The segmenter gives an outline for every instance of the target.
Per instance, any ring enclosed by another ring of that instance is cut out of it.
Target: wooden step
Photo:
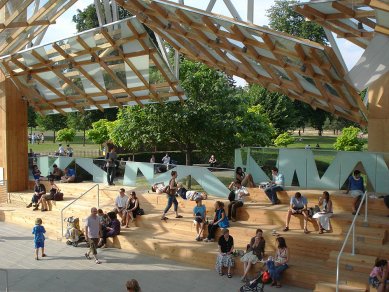
[[[336,292],[336,284],[332,283],[322,282],[318,282],[315,287],[314,292]],[[339,285],[339,291],[342,292],[364,292],[368,291],[364,288],[353,286],[347,285],[341,284],[343,285]]]

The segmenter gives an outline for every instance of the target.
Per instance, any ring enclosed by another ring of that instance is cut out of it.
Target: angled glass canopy
[[[4,0],[0,2],[0,55],[4,55],[13,52],[19,51],[29,44],[50,25],[55,23],[56,19],[64,13],[68,8],[74,4],[77,0],[58,0],[54,1],[42,0]]]
[[[299,4],[295,7],[295,11],[337,34],[337,37],[344,38],[357,45],[365,49],[376,32],[389,36],[389,2],[386,0],[370,0],[366,1],[354,0],[327,0],[323,1],[313,1]]]
[[[191,59],[196,60],[242,78],[251,83],[258,83],[270,90],[280,92],[293,99],[297,99],[309,104],[314,108],[319,108],[361,124],[366,124],[366,108],[357,92],[344,78],[345,73],[335,54],[331,48],[248,23],[217,15],[183,5],[177,4],[164,0],[133,0],[129,1],[117,0],[118,3],[135,15],[142,22],[167,41],[177,50]]]
[[[0,67],[12,80],[36,111],[46,114],[64,113],[68,112],[109,108],[181,100],[185,99],[184,93],[170,69],[163,59],[145,28],[136,18],[132,18],[120,21],[81,33],[66,39],[18,52],[1,58]]]

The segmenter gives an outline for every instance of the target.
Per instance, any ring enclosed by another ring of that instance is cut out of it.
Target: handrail
[[[365,202],[365,213],[364,224],[368,224],[368,218],[367,214],[368,210],[367,203],[368,205],[368,199],[367,192],[366,190],[364,194],[363,194],[362,198],[352,222],[346,236],[341,249],[338,255],[336,265],[337,263],[336,272],[336,292],[339,292],[339,279],[340,259],[346,245],[349,237],[352,231],[352,255],[355,255],[355,226],[356,220],[358,217],[358,215],[363,203],[364,200]]]
[[[99,209],[99,184],[96,184],[90,188],[82,194],[77,198],[63,208],[62,207],[61,214],[61,233],[63,237],[64,235],[64,221],[63,214],[64,210],[68,208],[71,205],[77,201],[92,190],[93,189],[97,187],[97,206]]]
[[[0,271],[5,273],[5,281],[6,279],[5,283],[6,282],[5,292],[8,292],[8,270],[4,269],[0,269]]]

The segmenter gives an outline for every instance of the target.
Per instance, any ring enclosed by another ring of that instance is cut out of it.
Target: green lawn
[[[304,139],[300,142],[296,142],[292,144],[288,145],[288,148],[305,148],[305,146],[309,144],[310,145],[313,150],[318,143],[321,149],[325,149],[334,150],[333,145],[336,141],[337,137],[325,136],[305,136],[297,137],[299,136],[294,136],[296,140],[300,138]]]

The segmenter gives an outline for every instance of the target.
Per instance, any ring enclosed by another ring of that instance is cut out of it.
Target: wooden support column
[[[368,118],[368,150],[376,152],[384,152],[389,153],[389,73],[387,73],[376,81],[369,87],[368,92],[369,101]]]
[[[6,78],[0,70],[0,167],[4,167],[4,179],[7,180],[8,186],[8,191],[22,191],[28,189],[28,161],[27,157],[28,153],[27,134],[28,129],[27,106],[27,102],[23,100],[21,94],[9,78]]]

